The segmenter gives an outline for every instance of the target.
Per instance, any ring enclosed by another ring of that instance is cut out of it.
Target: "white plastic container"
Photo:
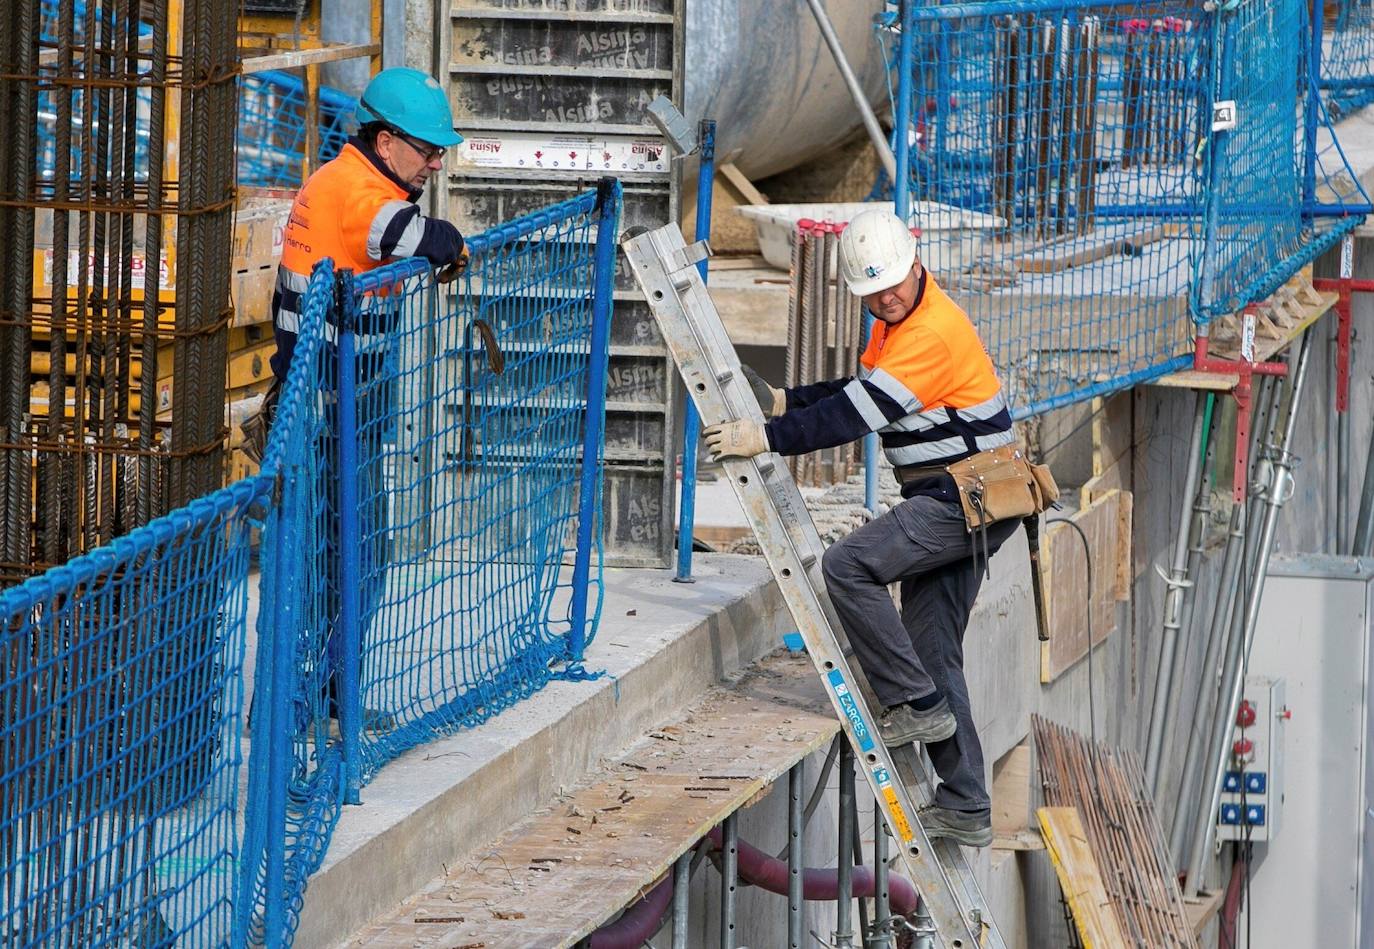
[[[920,231],[919,256],[923,264],[937,275],[961,271],[980,254],[983,243],[991,230],[1004,226],[1003,220],[993,215],[933,202],[919,201],[913,203],[911,225]],[[755,223],[762,255],[771,266],[784,270],[790,269],[792,248],[798,222],[807,219],[823,222],[845,224],[861,211],[885,205],[866,202],[787,204],[735,207],[736,211]]]

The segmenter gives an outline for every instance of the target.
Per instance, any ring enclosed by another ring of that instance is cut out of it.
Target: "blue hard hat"
[[[356,108],[356,115],[360,125],[378,121],[386,123],[415,138],[436,146],[448,147],[462,143],[463,137],[454,130],[451,110],[443,90],[435,79],[415,69],[396,67],[382,70],[368,83]]]

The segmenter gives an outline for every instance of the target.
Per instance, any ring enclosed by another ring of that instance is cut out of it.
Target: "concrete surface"
[[[556,682],[480,727],[413,750],[386,767],[362,793],[363,804],[345,808],[321,869],[310,879],[295,944],[304,947],[335,946],[380,913],[403,901],[457,860],[580,779],[602,757],[626,746],[647,728],[698,698],[707,687],[731,675],[780,644],[781,635],[792,628],[783,603],[761,559],[700,554],[696,562],[697,584],[675,584],[667,571],[607,570],[607,596],[599,632],[587,655],[587,669],[606,672],[595,681]]]

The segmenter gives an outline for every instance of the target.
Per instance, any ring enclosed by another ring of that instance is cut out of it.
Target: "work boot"
[[[945,838],[966,846],[979,848],[989,846],[993,838],[990,810],[976,811],[961,811],[930,805],[919,809],[917,817],[931,839]]]
[[[948,739],[955,733],[957,726],[956,720],[949,708],[947,701],[942,697],[935,706],[927,710],[919,710],[906,703],[885,710],[878,721],[878,731],[885,745],[892,748],[899,748],[915,742],[927,743]]]

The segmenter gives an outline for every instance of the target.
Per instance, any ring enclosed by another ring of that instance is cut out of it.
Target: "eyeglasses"
[[[414,138],[398,129],[391,128],[387,130],[394,136],[401,139],[413,149],[427,164],[445,156],[447,148],[438,146],[434,146]]]

